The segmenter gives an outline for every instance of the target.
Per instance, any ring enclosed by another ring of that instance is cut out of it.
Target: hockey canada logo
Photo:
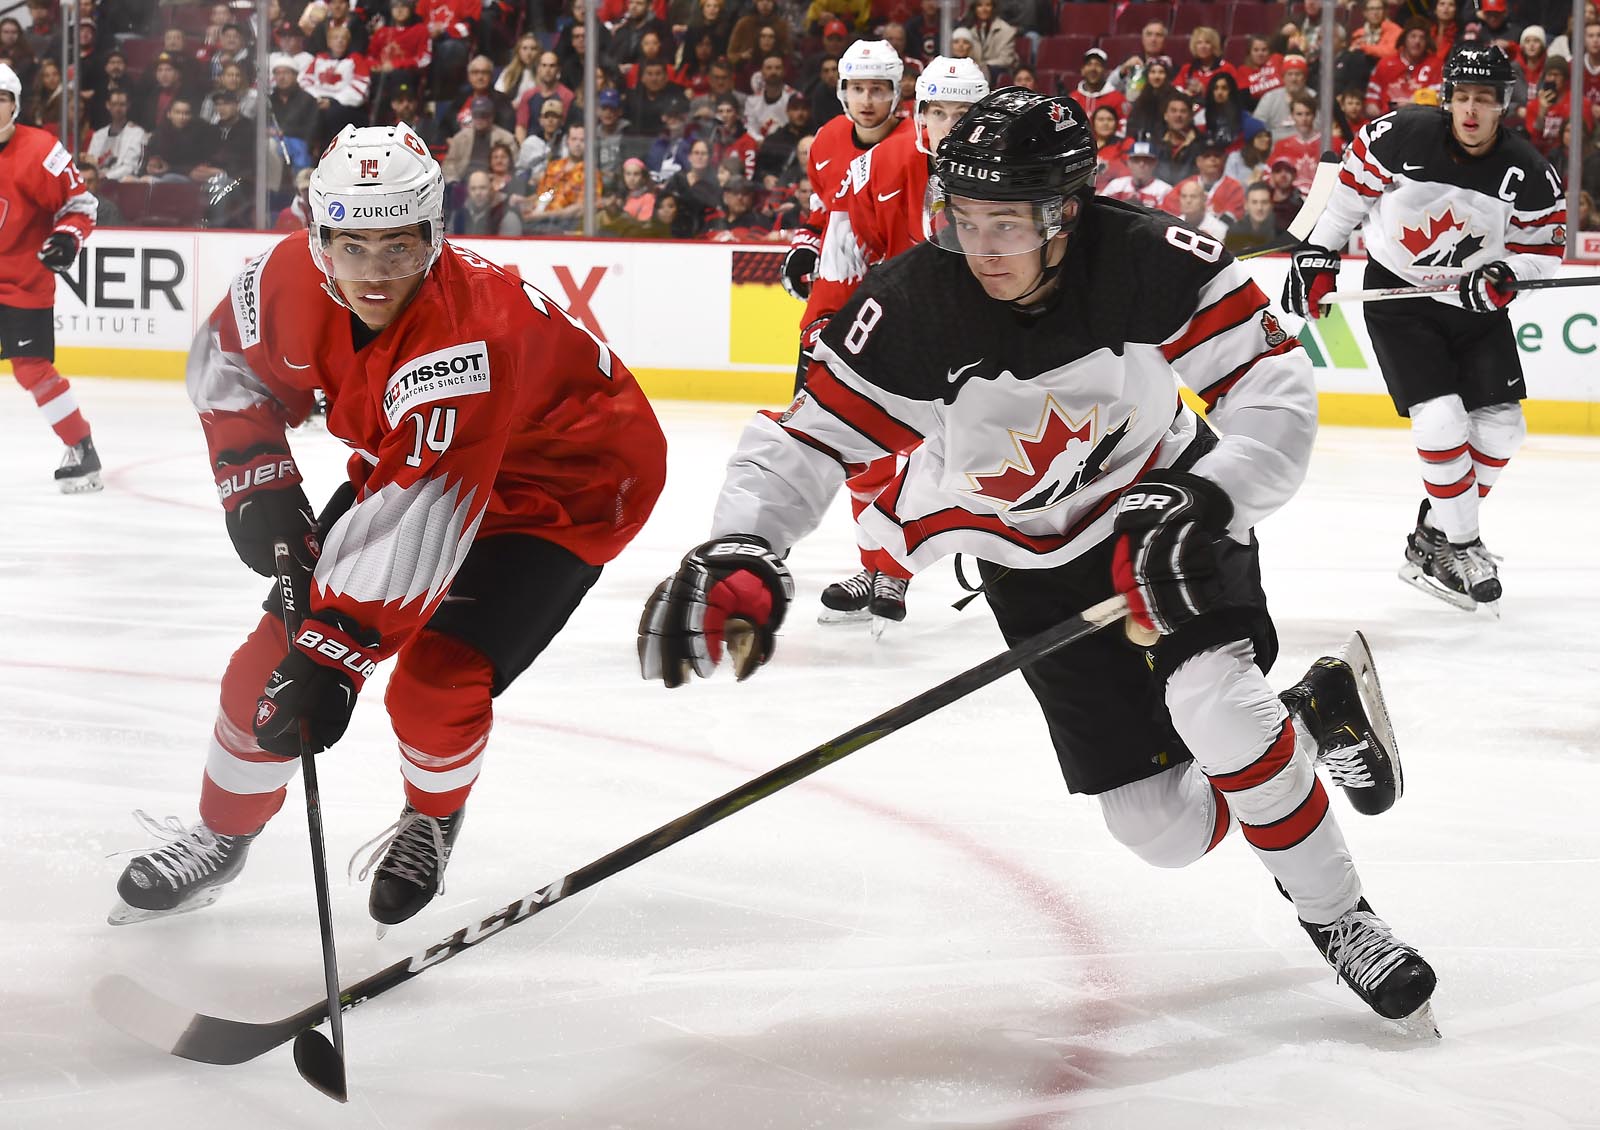
[[[1019,516],[1037,515],[1059,504],[1105,473],[1113,452],[1129,431],[1133,417],[1132,412],[1113,428],[1098,434],[1099,408],[1092,409],[1082,421],[1073,421],[1053,397],[1047,395],[1045,408],[1038,425],[1031,434],[1008,428],[1015,456],[1006,459],[997,471],[967,475],[971,492],[1001,504],[1006,513]]]
[[[805,404],[807,400],[806,394],[801,393],[795,400],[779,417],[777,422],[780,424],[786,423],[793,418],[796,414]]]
[[[1412,257],[1412,265],[1416,267],[1435,267],[1460,268],[1469,257],[1483,248],[1485,242],[1484,237],[1470,230],[1465,220],[1456,217],[1449,206],[1439,216],[1427,215],[1416,229],[1402,225],[1398,241]]]
[[[1268,310],[1263,310],[1261,321],[1266,345],[1270,348],[1283,344],[1289,338],[1277,318]]]

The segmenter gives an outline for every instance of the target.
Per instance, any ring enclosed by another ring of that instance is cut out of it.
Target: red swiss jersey
[[[55,276],[37,257],[48,237],[59,230],[72,234],[80,246],[93,229],[99,202],[86,189],[70,155],[50,133],[34,127],[18,124],[9,142],[0,148],[0,306],[44,310],[54,306]]]
[[[284,426],[304,420],[318,388],[328,397],[328,431],[354,450],[348,468],[358,499],[327,535],[314,578],[312,611],[337,611],[382,634],[381,656],[390,655],[431,616],[476,537],[505,533],[530,534],[557,543],[592,565],[613,559],[644,524],[664,484],[666,443],[649,404],[624,363],[557,304],[476,256],[448,245],[407,308],[366,346],[355,349],[351,312],[330,298],[303,234],[290,236],[246,266],[196,338],[189,360],[189,393],[200,415],[213,465],[221,453],[284,443]]]
[[[808,318],[830,316],[843,306],[871,266],[901,253],[927,238],[924,201],[929,173],[927,156],[916,148],[916,130],[898,130],[873,149],[861,153],[851,163],[827,227],[808,311]]]
[[[850,165],[855,158],[873,146],[862,147],[857,142],[854,125],[847,115],[841,114],[827,122],[816,134],[810,151],[808,172],[813,194],[811,217],[812,231],[809,241],[802,231],[797,233],[794,243],[819,241],[826,244],[828,226],[833,222],[838,197],[846,189]],[[837,304],[824,311],[828,299],[819,300],[814,287],[801,321],[802,328],[822,315],[837,309]],[[914,129],[909,118],[901,118],[879,145]]]

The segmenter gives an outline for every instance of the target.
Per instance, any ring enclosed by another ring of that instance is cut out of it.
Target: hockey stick
[[[340,1009],[351,1009],[466,951],[472,946],[633,865],[1001,678],[1126,617],[1127,600],[1119,595],[1102,602],[720,796],[421,951],[353,984],[338,997]],[[296,1044],[330,1013],[330,1001],[320,1001],[279,1020],[254,1023],[189,1012],[151,993],[127,977],[116,975],[100,980],[93,989],[93,1005],[107,1021],[133,1037],[178,1057],[216,1065],[247,1062],[294,1038]]]
[[[1460,286],[1458,281],[1411,287],[1398,287],[1332,292],[1320,300],[1325,303],[1383,301],[1457,292]],[[1514,279],[1504,286],[1515,292],[1600,285],[1600,275],[1570,278]]]
[[[302,1077],[315,1088],[342,1104],[348,1100],[341,1010],[332,1007],[339,999],[339,984],[318,781],[315,758],[305,752],[303,735],[299,746],[308,821],[311,858],[327,996],[323,1008],[330,1021],[332,1043],[310,1026],[294,1034],[294,1061]],[[293,647],[302,619],[293,579],[298,567],[285,541],[274,543],[274,560],[288,646]]]

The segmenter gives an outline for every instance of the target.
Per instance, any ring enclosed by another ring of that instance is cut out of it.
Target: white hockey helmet
[[[838,64],[837,98],[842,106],[847,106],[846,91],[848,82],[880,80],[889,82],[892,92],[891,115],[899,102],[899,85],[904,69],[904,61],[891,44],[882,40],[858,40],[845,51]]]
[[[443,247],[443,171],[414,129],[403,123],[393,126],[365,127],[345,126],[323,154],[310,178],[311,256],[332,284],[336,278],[348,281],[377,281],[405,277],[432,269]],[[416,250],[365,248],[346,241],[335,256],[332,246],[333,232],[400,228],[419,224],[424,226],[423,238]]]
[[[915,144],[919,151],[932,156],[932,151],[926,143],[926,124],[923,116],[926,103],[933,101],[945,101],[972,104],[987,96],[991,88],[981,66],[973,59],[935,56],[917,79],[914,109]]]
[[[7,93],[11,94],[14,104],[20,108],[22,88],[19,77],[9,64],[0,61],[0,93]]]

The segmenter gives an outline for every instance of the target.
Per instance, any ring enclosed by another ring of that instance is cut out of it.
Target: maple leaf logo
[[[1038,485],[1057,459],[1074,440],[1082,444],[1091,444],[1094,435],[1097,410],[1093,410],[1082,422],[1073,422],[1053,397],[1048,395],[1039,425],[1031,434],[1007,428],[1014,450],[1014,458],[1007,458],[996,472],[968,474],[971,492],[1012,505]]]
[[[1454,216],[1453,209],[1447,207],[1443,214],[1437,217],[1430,216],[1426,217],[1424,224],[1415,229],[1402,225],[1400,243],[1416,258],[1436,243],[1439,238],[1449,232],[1464,229],[1465,223]]]

